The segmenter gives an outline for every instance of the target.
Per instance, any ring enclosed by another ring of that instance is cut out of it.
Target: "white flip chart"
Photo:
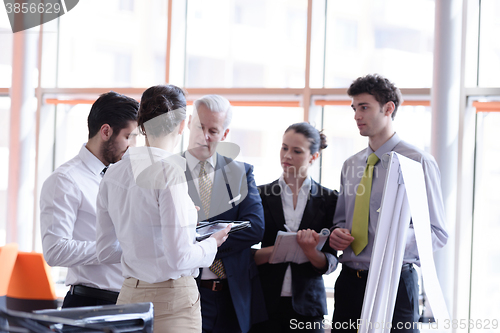
[[[450,318],[439,283],[434,265],[428,204],[423,170],[421,164],[397,153],[390,152],[388,158],[383,158],[384,163],[388,161],[387,166],[387,173],[372,255],[358,333],[390,332],[406,243],[406,234],[412,219],[422,270],[422,275],[434,316],[439,321]]]

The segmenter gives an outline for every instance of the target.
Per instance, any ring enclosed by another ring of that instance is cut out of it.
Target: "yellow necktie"
[[[206,218],[208,218],[209,214],[211,199],[212,183],[205,169],[207,161],[200,161],[199,186],[200,197],[205,215]],[[221,279],[226,278],[225,270],[221,259],[216,259],[208,269],[215,274]]]
[[[368,243],[368,228],[370,208],[370,199],[372,183],[372,180],[374,165],[380,160],[373,152],[368,158],[367,164],[363,175],[357,190],[353,216],[351,235],[355,238],[351,244],[351,246],[356,256],[365,248]]]

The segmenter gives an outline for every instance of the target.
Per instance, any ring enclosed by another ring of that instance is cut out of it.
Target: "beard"
[[[118,162],[121,158],[122,154],[120,151],[119,153],[115,143],[115,136],[113,136],[107,141],[102,143],[101,148],[101,155],[105,161],[109,164]]]

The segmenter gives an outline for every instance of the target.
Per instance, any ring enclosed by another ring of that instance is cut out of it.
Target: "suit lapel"
[[[285,224],[285,219],[284,215],[282,202],[281,197],[281,192],[282,190],[278,180],[277,180],[270,184],[269,196],[265,196],[263,199],[267,201],[269,209],[273,218],[274,222],[279,230],[286,230],[284,226]],[[274,190],[277,187],[280,189],[277,194]]]
[[[320,207],[323,198],[319,194],[319,189],[318,185],[315,181],[311,180],[311,191],[309,195],[300,225],[299,226],[299,230],[306,229],[308,228],[313,229],[314,220],[317,213]]]

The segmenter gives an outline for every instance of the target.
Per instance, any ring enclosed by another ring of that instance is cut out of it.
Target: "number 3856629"
[[[7,14],[15,13],[16,14],[23,13],[27,14],[28,13],[51,14],[53,13],[58,14],[62,9],[60,3],[51,4],[53,3],[45,3],[47,4],[41,3],[17,3],[11,4],[13,3],[6,3]]]

